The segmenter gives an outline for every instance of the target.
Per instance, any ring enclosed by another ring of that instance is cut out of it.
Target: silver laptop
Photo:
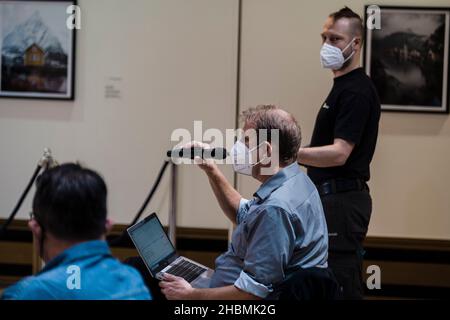
[[[127,229],[128,233],[149,271],[152,277],[162,280],[164,273],[166,273],[181,277],[187,281],[195,288],[208,288],[214,271],[207,267],[184,257],[178,255],[173,245],[167,235],[157,215],[154,212],[153,214],[131,227]]]

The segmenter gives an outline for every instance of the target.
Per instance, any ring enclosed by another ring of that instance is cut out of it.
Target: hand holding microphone
[[[167,156],[173,159],[176,158],[182,158],[189,159],[193,160],[198,157],[204,159],[225,160],[228,155],[226,149],[222,148],[212,148],[207,144],[202,143],[194,141],[184,146],[180,149],[171,150],[167,152]]]
[[[175,149],[167,152],[167,156],[173,159],[181,159],[179,158],[189,159],[193,160],[202,170],[207,171],[211,171],[217,167],[214,160],[223,160],[227,158],[228,154],[225,148],[213,148],[208,144],[196,141],[193,141],[183,146],[181,149]]]

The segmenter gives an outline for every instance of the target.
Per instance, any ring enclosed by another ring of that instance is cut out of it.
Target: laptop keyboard
[[[208,269],[206,269],[201,267],[186,260],[182,259],[179,263],[174,264],[171,268],[164,272],[183,278],[190,283]]]

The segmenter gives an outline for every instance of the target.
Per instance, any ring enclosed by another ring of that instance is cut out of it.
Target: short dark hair
[[[351,9],[346,6],[344,8],[340,9],[340,10],[330,14],[329,17],[333,19],[334,23],[335,22],[341,19],[346,18],[351,20],[351,28],[354,35],[358,35],[362,39],[364,32],[364,26],[363,19],[356,13]]]
[[[33,213],[36,220],[46,232],[49,232],[59,239],[74,241],[99,239],[105,232],[105,226],[107,214],[107,188],[105,182],[99,174],[91,170],[83,168],[80,164],[69,163],[45,171],[38,179],[36,183],[36,191],[33,201]]]
[[[267,140],[271,143],[271,130],[278,130],[279,134],[279,143],[278,147],[279,151],[279,160],[282,165],[286,165],[296,161],[298,152],[301,145],[301,130],[295,118],[289,113],[277,106],[273,105],[258,105],[258,106],[250,108],[242,112],[241,117],[244,123],[248,123],[258,132],[261,130],[267,130]]]

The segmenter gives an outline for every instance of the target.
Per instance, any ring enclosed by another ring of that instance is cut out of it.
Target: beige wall
[[[319,58],[321,40],[319,35],[327,14],[347,5],[359,13],[363,15],[365,1],[353,0],[302,1],[294,0],[244,0],[243,17],[243,53],[242,106],[248,106],[260,103],[275,103],[283,106],[297,117],[303,129],[304,143],[309,142],[317,113],[332,85],[332,76],[330,72],[321,69]],[[448,185],[450,178],[450,117],[445,115],[383,113],[377,151],[372,166],[372,177],[371,184],[374,206],[369,234],[375,236],[410,237],[419,238],[450,239],[450,193]],[[375,2],[379,4],[400,5],[424,5],[423,1],[390,0]],[[249,197],[257,185],[247,179],[240,179],[241,190]],[[450,6],[449,0],[434,0],[425,2],[427,6]]]
[[[205,128],[232,128],[234,124],[234,109],[236,80],[237,0],[134,0],[130,2],[115,0],[80,0],[83,11],[83,29],[78,33],[76,102],[56,102],[0,99],[0,218],[8,214],[26,183],[45,146],[50,146],[59,161],[80,160],[102,172],[110,188],[110,215],[118,222],[127,223],[141,204],[157,173],[165,151],[171,146],[170,135],[174,128],[192,128],[194,120],[203,120]],[[364,1],[243,0],[242,107],[263,103],[277,103],[294,113],[302,126],[305,142],[309,141],[317,111],[333,83],[330,73],[321,69],[319,61],[320,31],[326,15],[345,4],[362,13]],[[372,167],[373,178],[370,182],[375,205],[369,234],[381,236],[450,239],[450,199],[447,183],[450,179],[450,121],[449,116],[383,113],[378,148]],[[194,167],[181,167],[179,193],[180,225],[193,227],[226,228],[228,224],[221,214],[205,177]],[[166,176],[161,189],[147,211],[157,211],[165,223],[168,210],[168,176]],[[104,87],[109,77],[122,77],[122,100],[108,100],[104,98]],[[240,179],[240,190],[250,197],[258,185],[247,179]],[[377,1],[392,5],[422,5],[421,1]],[[439,6],[450,5],[448,1],[432,0],[426,4]],[[30,207],[29,199],[18,217],[25,218]],[[226,168],[227,178],[232,179],[231,168]]]
[[[45,146],[51,147],[55,156],[60,162],[80,160],[99,171],[105,176],[110,191],[109,208],[112,218],[121,223],[128,223],[139,208],[158,173],[166,151],[174,145],[170,140],[172,131],[177,128],[193,129],[193,120],[203,120],[205,128],[233,128],[235,109],[237,38],[237,0],[150,0],[129,1],[117,0],[81,0],[82,14],[82,30],[78,33],[76,95],[76,102],[62,102],[0,99],[0,216],[4,217],[10,212],[31,174]],[[183,167],[180,171],[179,204],[180,226],[227,228],[229,224],[220,213],[206,178],[197,168]],[[147,212],[157,211],[165,223],[168,211],[168,175]],[[107,100],[104,96],[106,82],[110,76],[122,78],[122,100]],[[29,198],[18,218],[27,218],[30,207]],[[227,176],[232,179],[232,171],[228,167]]]

